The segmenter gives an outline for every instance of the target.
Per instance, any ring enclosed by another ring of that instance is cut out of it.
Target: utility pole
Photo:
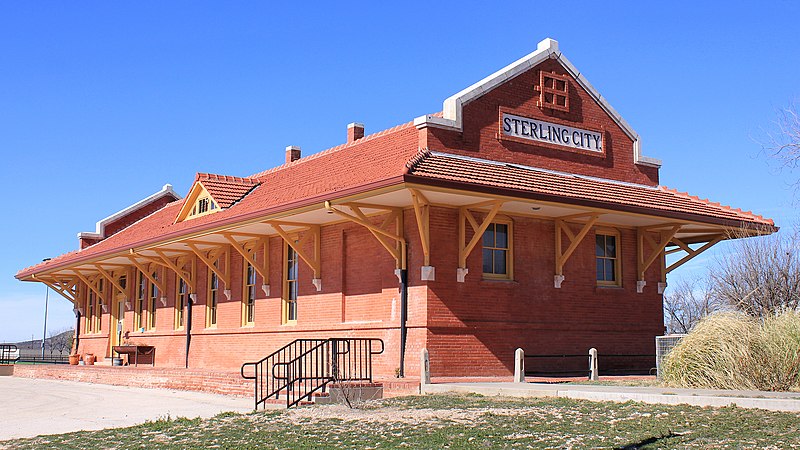
[[[45,344],[47,325],[48,308],[49,298],[49,286],[45,285],[46,287],[46,292],[44,320],[43,335],[41,343],[41,356],[44,360],[45,354]],[[49,261],[51,258],[44,258],[43,262]]]

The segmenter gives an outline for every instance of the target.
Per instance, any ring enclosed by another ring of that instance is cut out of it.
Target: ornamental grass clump
[[[726,312],[712,315],[701,321],[663,360],[663,381],[669,386],[697,388],[782,391],[800,388],[800,317],[797,313],[791,312],[763,319],[758,319],[742,313]]]

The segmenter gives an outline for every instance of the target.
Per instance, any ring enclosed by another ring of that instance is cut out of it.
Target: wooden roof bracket
[[[149,269],[146,267],[136,259],[136,256],[144,256],[136,254],[131,248],[128,258],[135,267],[152,283],[156,286],[160,295],[160,301],[162,304],[162,306],[166,306],[166,286],[163,282],[159,280],[157,275],[154,277]]]
[[[123,298],[126,303],[126,308],[131,309],[131,303],[127,292],[125,288],[120,285],[118,281],[118,277],[114,277],[111,273],[107,272],[100,264],[92,264],[98,271],[98,272],[112,287],[110,296],[112,301],[114,298],[114,289],[118,290],[122,294]],[[127,269],[126,274],[127,276]]]
[[[222,280],[225,286],[223,293],[229,301],[231,297],[230,280],[230,245],[223,245],[201,250],[196,243],[189,241],[185,241],[185,243],[204,265],[216,275],[219,280]],[[219,268],[219,265],[224,265],[224,270]]]
[[[493,200],[488,202],[484,202],[474,205],[463,206],[459,208],[458,231],[458,237],[459,255],[457,273],[457,282],[464,282],[468,270],[466,262],[469,255],[476,246],[482,239],[485,231],[492,222],[505,202],[501,200]],[[471,208],[479,207],[492,205],[490,210],[484,217],[480,225],[472,214]],[[473,235],[470,241],[466,243],[466,225],[468,221],[473,231]]]
[[[91,291],[95,293],[100,300],[103,312],[107,312],[108,306],[105,297],[96,284],[96,280],[90,280],[83,274],[76,269],[72,269],[72,271]]]
[[[429,228],[430,218],[430,203],[423,193],[416,189],[410,188],[411,197],[422,248],[423,252],[423,265],[421,268],[421,280],[426,281],[435,281],[435,268],[430,265],[430,232]]]
[[[662,278],[658,285],[658,291],[660,295],[666,287],[666,272],[664,268],[665,252],[666,246],[675,239],[675,235],[681,230],[682,225],[676,224],[656,227],[643,227],[637,228],[637,293],[643,293],[643,290],[646,285],[645,276],[645,272],[653,263],[656,259],[660,257],[662,270]],[[653,240],[652,233],[658,233],[659,237],[659,241]],[[645,240],[650,247],[649,251],[645,248]]]
[[[304,224],[291,222],[273,221],[268,221],[263,222],[271,226],[281,237],[313,271],[313,276],[312,283],[318,292],[322,291],[321,268],[321,241],[320,237],[321,229],[321,225],[311,224]],[[302,237],[297,242],[290,236],[290,232],[285,230],[283,226],[300,226],[305,227]],[[310,254],[304,250],[304,245],[309,238],[313,239],[313,252]]]
[[[555,264],[554,287],[560,289],[562,283],[565,279],[563,272],[563,267],[585,237],[599,219],[600,214],[594,213],[584,213],[580,214],[561,217],[555,219]],[[583,223],[579,232],[575,235],[568,222],[569,221],[586,217],[587,221]],[[569,245],[566,250],[563,250],[563,242],[562,235],[566,235]]]
[[[379,242],[395,261],[396,265],[395,275],[400,279],[400,270],[406,270],[406,241],[403,235],[403,212],[401,208],[380,205],[357,203],[344,203],[352,212],[352,214],[339,210],[326,201],[324,205],[327,210],[347,220],[362,226],[368,230]],[[378,209],[384,211],[388,214],[380,225],[376,225],[363,213],[362,208]],[[395,225],[393,232],[391,226],[393,221]]]
[[[678,247],[665,251],[665,255],[681,251],[687,252],[684,257],[668,266],[666,264],[666,257],[662,258],[661,282],[659,284],[659,293],[662,294],[667,285],[666,279],[666,275],[673,270],[679,267],[726,238],[725,233],[713,236],[709,236],[708,241],[704,243],[696,249],[692,249],[689,245],[678,239],[673,237],[671,244]]]
[[[64,281],[55,278],[49,279],[38,277],[34,274],[32,278],[43,283],[63,297],[73,303],[77,309],[81,309],[78,304],[78,293],[77,282],[73,279],[68,279]]]
[[[154,252],[159,255],[165,266],[171,270],[186,283],[189,289],[189,295],[196,295],[195,274],[195,258],[190,258],[190,269],[188,272],[179,266],[177,262],[173,262],[162,249],[153,249]]]
[[[222,235],[230,242],[233,249],[242,256],[245,261],[252,266],[257,273],[262,277],[262,289],[266,296],[270,296],[269,256],[269,237],[266,235],[262,235],[254,239],[247,240],[240,242],[235,239],[236,233],[223,233]],[[259,263],[257,258],[259,245],[262,247],[263,254],[262,258],[263,262]],[[249,242],[255,240],[256,243],[249,251],[247,247]],[[229,289],[226,294],[226,298],[229,294]],[[229,263],[229,259],[225,266],[227,267]]]

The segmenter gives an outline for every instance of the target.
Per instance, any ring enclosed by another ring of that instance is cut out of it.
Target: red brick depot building
[[[386,349],[375,360],[377,377],[419,376],[419,351],[428,348],[432,376],[510,375],[516,347],[530,354],[585,353],[591,346],[606,354],[653,354],[654,337],[664,333],[662,299],[667,273],[736,231],[755,235],[776,232],[773,221],[659,185],[659,160],[643,156],[639,136],[559,51],[557,42],[547,38],[530,54],[445,100],[442,111],[365,137],[363,124],[349,124],[346,143],[302,158],[297,147],[288,147],[285,164],[244,177],[197,173],[193,187],[183,199],[168,187],[98,223],[96,232],[79,234],[81,249],[19,271],[18,280],[43,282],[74,303],[79,322],[79,353],[92,352],[103,360],[121,341],[156,347],[155,366],[234,370],[298,338],[359,337],[383,339]]]

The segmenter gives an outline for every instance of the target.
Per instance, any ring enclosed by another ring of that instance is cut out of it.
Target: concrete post
[[[598,354],[596,348],[589,348],[590,364],[590,374],[589,379],[592,381],[598,381]]]
[[[524,350],[518,347],[515,351],[515,360],[514,383],[524,383],[525,381],[524,355]]]
[[[423,385],[427,384],[431,384],[429,352],[426,348],[421,349],[420,370],[420,384]]]

